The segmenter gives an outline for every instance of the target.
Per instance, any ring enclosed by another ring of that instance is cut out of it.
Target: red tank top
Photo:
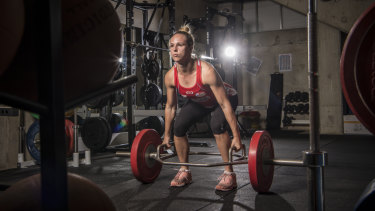
[[[177,65],[174,65],[174,80],[177,91],[179,92],[182,97],[188,98],[195,102],[196,102],[207,108],[211,108],[215,106],[217,103],[216,99],[212,91],[208,85],[203,85],[201,77],[201,64],[200,60],[197,60],[196,77],[196,82],[193,86],[188,88],[184,87],[179,84],[177,69]],[[237,94],[236,90],[232,88],[229,84],[225,83],[224,82],[224,87],[228,96],[233,96]]]

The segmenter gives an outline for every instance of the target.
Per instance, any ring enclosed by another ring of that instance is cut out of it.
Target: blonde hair
[[[193,50],[194,48],[194,42],[195,44],[194,36],[192,35],[190,26],[187,24],[182,26],[181,26],[179,30],[178,31],[174,33],[172,37],[177,34],[182,34],[186,36],[188,46],[192,46]]]

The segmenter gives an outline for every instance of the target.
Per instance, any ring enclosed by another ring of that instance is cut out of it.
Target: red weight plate
[[[274,158],[274,151],[272,141],[270,134],[266,131],[256,131],[251,139],[249,150],[248,163],[249,175],[252,186],[254,190],[261,193],[268,192],[273,180],[274,169],[274,165],[265,165],[264,162],[266,160],[270,160]]]
[[[350,32],[346,40],[341,57],[340,65],[341,73],[341,83],[344,95],[349,106],[355,115],[366,128],[375,135],[375,2],[365,11],[355,23]]]
[[[67,156],[72,156],[74,149],[74,128],[73,130],[74,123],[71,121],[67,119],[65,119],[65,129],[67,144]]]
[[[152,158],[148,158],[148,154],[152,152],[156,152],[157,146],[162,143],[161,139],[159,135],[155,130],[151,129],[145,129],[141,130],[135,138],[132,144],[131,155],[131,164],[133,175],[140,181],[144,183],[150,183],[154,181],[158,176],[162,168],[162,164]]]

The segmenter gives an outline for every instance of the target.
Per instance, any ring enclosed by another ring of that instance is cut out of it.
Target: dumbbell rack
[[[294,91],[296,92],[292,92],[288,93],[284,99],[284,103],[283,108],[284,117],[282,121],[284,127],[293,126],[307,126],[309,125],[309,121],[306,116],[306,115],[310,114],[309,113],[308,93],[306,92]]]
[[[8,93],[0,92],[0,102],[7,105],[32,112],[40,114],[41,156],[41,179],[42,203],[43,210],[59,210],[63,211],[68,210],[67,175],[67,168],[65,146],[64,115],[64,110],[73,108],[86,102],[90,99],[104,95],[126,86],[137,81],[136,76],[130,76],[121,80],[108,85],[98,90],[65,103],[63,95],[63,73],[61,13],[61,0],[50,1],[48,0],[33,1],[35,2],[35,26],[32,28],[35,35],[34,42],[36,42],[38,47],[35,51],[36,58],[36,62],[39,101],[36,102],[15,96]],[[22,84],[14,84],[14,86],[22,86]]]

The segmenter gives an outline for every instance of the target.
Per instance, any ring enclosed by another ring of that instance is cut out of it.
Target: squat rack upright
[[[82,104],[95,97],[99,97],[136,82],[137,80],[136,76],[132,75],[103,87],[84,96],[81,96],[65,104],[64,100],[63,85],[63,68],[62,45],[61,0],[56,0],[52,1],[46,0],[36,0],[30,5],[35,9],[35,26],[32,27],[33,40],[38,48],[33,50],[35,54],[35,61],[37,72],[38,94],[39,99],[37,103],[8,93],[0,92],[0,102],[7,105],[32,112],[40,114],[41,157],[41,204],[43,210],[59,210],[63,211],[68,210],[67,170],[65,144],[64,115],[64,111]],[[24,84],[13,84],[21,86]]]

